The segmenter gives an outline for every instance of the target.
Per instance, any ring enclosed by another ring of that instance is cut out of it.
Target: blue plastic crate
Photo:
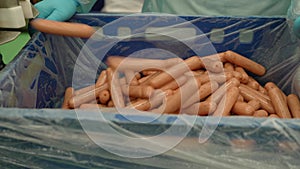
[[[100,127],[105,125],[118,126],[121,132],[137,133],[141,137],[154,136],[165,131],[173,126],[178,133],[174,132],[168,137],[181,137],[180,131],[185,131],[189,123],[173,115],[164,115],[157,119],[155,115],[125,115],[119,114],[112,110],[103,113],[106,120],[98,121],[88,116],[94,112],[86,112],[86,118],[81,119],[75,110],[59,110],[66,87],[75,84],[72,78],[76,60],[87,39],[66,37],[37,33],[32,38],[19,54],[0,74],[0,125],[1,134],[0,139],[0,168],[32,167],[53,168],[222,168],[297,168],[300,164],[298,159],[300,150],[300,121],[296,119],[274,119],[243,117],[214,118],[198,117],[182,142],[169,151],[152,157],[141,159],[135,159],[118,156],[107,151],[93,142],[82,126],[83,122]],[[294,59],[297,52],[298,42],[290,36],[289,26],[285,18],[257,17],[219,17],[185,16],[181,18],[191,22],[196,26],[211,40],[216,53],[231,50],[241,54],[264,65],[268,71],[264,77],[255,77],[262,83],[272,81],[278,84],[288,95],[290,91],[290,85],[293,71],[298,63]],[[127,56],[138,50],[165,45],[163,50],[169,50],[183,58],[189,57],[195,54],[189,47],[174,47],[173,41],[160,41],[156,40],[148,41],[137,38],[118,43],[104,56],[113,55]],[[119,15],[89,14],[81,14],[73,17],[70,21],[83,23],[98,27],[102,27],[123,17]],[[127,20],[121,21],[123,27],[132,29],[150,22],[158,16],[142,16],[127,16]],[[219,120],[218,126],[206,144],[200,144],[197,139],[203,128]],[[133,154],[144,150],[140,149],[129,150],[112,141],[108,146],[121,148],[125,153]],[[104,27],[103,33],[113,35],[118,33],[118,27]],[[236,139],[245,142],[244,147],[240,147],[232,141]],[[176,18],[170,16],[164,18],[166,23],[175,22]],[[88,83],[75,83],[77,89],[90,84]],[[212,51],[202,50],[202,56],[209,55]],[[154,120],[150,123],[141,123],[133,122],[132,119],[142,122]],[[85,78],[94,78],[88,75],[79,80],[83,82]],[[99,67],[98,73],[106,67],[104,65]],[[82,70],[88,70],[89,65],[85,66]],[[158,23],[157,27],[165,24]],[[186,118],[193,120],[193,116]],[[180,123],[173,123],[178,119]],[[86,63],[92,61],[87,59]]]

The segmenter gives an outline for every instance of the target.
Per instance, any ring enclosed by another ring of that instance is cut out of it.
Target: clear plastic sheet
[[[218,119],[214,117],[202,117],[165,115],[158,117],[147,113],[139,115],[130,114],[130,110],[125,110],[126,115],[117,113],[116,109],[103,109],[102,118],[95,118],[98,112],[90,110],[86,111],[64,110],[58,109],[61,105],[65,88],[72,85],[76,88],[80,88],[92,84],[96,78],[95,71],[99,74],[106,67],[96,53],[105,49],[105,45],[91,49],[91,53],[80,53],[87,39],[56,36],[47,34],[37,33],[13,61],[0,73],[0,116],[1,132],[0,151],[1,155],[0,164],[1,168],[170,168],[297,168],[300,164],[298,159],[300,151],[300,124],[298,119],[281,119],[242,117],[229,117]],[[285,18],[259,17],[182,17],[203,31],[200,35],[196,33],[195,37],[183,38],[182,41],[188,44],[192,44],[206,35],[212,43],[200,48],[212,50],[199,50],[202,57],[208,55],[229,50],[235,51],[260,63],[266,67],[268,71],[263,77],[253,76],[262,84],[272,81],[279,85],[286,94],[295,93],[292,83],[299,63],[298,40],[293,37],[288,24]],[[140,49],[147,47],[159,47],[186,58],[195,54],[190,49],[178,42],[174,43],[168,39],[164,41],[154,39],[151,43],[137,38],[118,43],[107,55],[103,56],[104,60],[109,55],[120,55],[127,56]],[[115,15],[91,14],[82,14],[74,16],[71,21],[85,23],[95,27],[103,27],[103,33],[108,35],[118,33],[119,27],[103,26],[107,23],[111,23],[123,16]],[[143,15],[141,16],[126,17],[120,22],[125,27],[135,28],[130,32],[138,35],[144,27],[139,26],[154,20],[160,27],[177,19],[170,16],[155,18]],[[171,142],[179,138],[179,143],[167,151],[163,151],[165,147],[145,138],[156,136],[171,128],[171,132],[158,138],[156,141]],[[199,139],[199,133],[215,124],[218,120],[217,128],[204,144]],[[152,150],[149,146],[136,145],[132,142],[128,142],[127,137],[142,139],[146,143],[155,145]],[[126,136],[124,139],[105,139],[116,137],[104,126],[109,126]],[[156,155],[143,158],[128,158],[132,155],[146,153],[151,152]],[[75,66],[80,74],[74,78],[74,70]],[[85,128],[84,124],[95,126],[94,131],[90,128]],[[86,54],[90,56],[77,59],[79,55]],[[101,146],[93,136],[100,138]],[[185,137],[181,136],[183,131],[188,131]],[[199,47],[196,42],[192,49]],[[105,42],[111,39],[104,37]],[[97,43],[102,43],[98,38]]]
[[[296,70],[294,75],[292,76],[294,76],[292,84],[292,93],[296,93],[299,97],[300,95],[300,66],[298,66],[297,70]]]
[[[14,109],[2,109],[0,114],[1,128],[0,164],[1,168],[16,168],[20,167],[29,168],[217,168],[229,168],[227,169],[240,168],[293,168],[295,169],[299,167],[299,120],[261,119],[244,117],[236,118],[223,118],[220,122],[219,126],[209,140],[205,143],[200,144],[198,141],[198,135],[202,128],[206,119],[204,118],[197,118],[196,124],[190,132],[179,144],[169,151],[159,155],[147,158],[131,158],[121,157],[106,151],[92,141],[81,127],[76,115],[75,111],[69,111],[53,109],[39,109],[35,110],[25,109]],[[141,137],[147,137],[164,131],[173,123],[177,116],[164,116],[152,123],[146,124],[139,124],[124,120],[124,117],[113,113],[103,113],[107,121],[95,121],[90,118],[84,119],[90,123],[101,126],[107,124],[114,125],[118,125],[120,130],[128,131],[136,133],[142,132]],[[125,147],[120,147],[121,140],[117,140],[109,145],[118,148],[128,153],[133,153]],[[183,123],[177,126],[179,132],[186,124]],[[110,133],[98,133],[103,137],[109,136]],[[170,135],[166,140],[176,138],[176,135]],[[145,115],[144,118],[150,118],[152,115]],[[90,112],[86,112],[88,118]]]

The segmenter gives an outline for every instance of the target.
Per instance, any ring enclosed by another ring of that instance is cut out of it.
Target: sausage
[[[199,75],[202,75],[207,71],[203,69],[198,69],[200,70],[196,70],[192,71]]]
[[[158,70],[143,70],[142,73],[144,76],[148,76],[158,72]]]
[[[232,108],[237,100],[237,99],[239,95],[239,91],[238,87],[231,87],[227,92],[222,98],[215,111],[213,114],[213,116],[229,116]]]
[[[265,110],[271,114],[274,114],[275,112],[274,108],[273,107],[273,106],[270,101],[269,101],[263,97],[261,97],[253,92],[244,87],[240,86],[239,85],[240,93],[244,98],[247,101],[256,100],[256,99],[260,102],[261,106],[261,108]]]
[[[203,57],[204,58],[200,58],[201,64],[201,68],[205,68],[207,71],[215,73],[219,73],[224,72],[223,65],[224,64],[220,61],[207,58]]]
[[[96,31],[94,28],[88,25],[79,23],[62,22],[50,20],[42,19],[38,18],[31,21],[30,24],[32,27],[41,32],[58,35],[64,36],[68,36],[84,38],[88,38],[92,36]]]
[[[256,117],[268,117],[268,112],[265,110],[258,110],[254,112],[253,116]]]
[[[246,85],[255,90],[259,90],[260,86],[260,85],[257,81],[250,77],[249,78],[248,83]]]
[[[236,71],[232,71],[229,73],[231,73],[233,77],[237,79],[241,82],[243,77],[241,73]]]
[[[258,91],[261,93],[267,95],[268,93],[266,89],[260,85],[259,84]]]
[[[244,84],[241,84],[240,87],[241,88],[245,89],[243,90],[248,90],[248,91],[253,93],[259,97],[263,98],[269,102],[271,102],[271,100],[269,96],[261,93],[261,92],[258,91],[253,89],[253,88],[250,87]]]
[[[144,77],[138,80],[139,84],[142,85],[149,85],[151,80],[158,76],[161,72],[160,71],[156,71],[158,72]]]
[[[140,72],[139,72],[138,71],[135,75],[135,77],[138,81],[142,76]]]
[[[195,83],[198,83],[193,80],[194,79],[190,79],[180,88],[179,89],[181,90],[175,91],[177,92],[172,95],[168,96],[164,104],[165,104],[165,108],[163,112],[167,114],[175,112],[180,108],[183,103],[183,101],[187,100],[197,91],[199,86]]]
[[[225,58],[226,52],[222,52],[220,53],[214,54],[207,56],[201,57],[204,59],[208,59],[218,61],[224,62],[222,63],[226,62]]]
[[[114,107],[115,106],[113,101],[111,100],[107,103],[107,107]]]
[[[208,82],[202,85],[201,86],[198,91],[198,92],[193,93],[187,100],[185,100],[182,106],[184,108],[186,108],[199,101],[205,98],[211,94],[218,89],[219,85],[217,82],[211,81],[212,82]]]
[[[239,54],[229,50],[230,51],[226,51],[224,56],[225,60],[229,62],[238,66],[240,66],[249,71],[255,74],[260,76],[264,75],[266,71],[265,67]]]
[[[85,87],[74,91],[74,95],[80,95],[88,92],[94,89],[95,89],[96,86],[95,85],[92,85]]]
[[[155,77],[149,80],[149,84],[155,89],[160,88],[164,85],[170,82],[175,78],[175,79],[179,77],[184,73],[188,71],[188,67],[187,69],[186,64],[181,63],[181,64],[176,65],[170,68],[165,72],[162,72],[160,73]]]
[[[112,82],[113,76],[113,71],[111,67],[108,67],[106,70],[107,77],[107,81],[109,88],[109,92],[111,89]],[[126,81],[126,79],[124,80]],[[124,83],[126,84],[126,82]]]
[[[208,99],[207,97],[207,100],[211,100],[216,103],[218,104],[222,98],[223,96],[226,92],[226,91],[232,87],[238,87],[240,85],[240,81],[235,78],[233,78],[231,79],[224,84],[214,92],[213,92],[211,96],[210,95]]]
[[[233,64],[229,62],[225,62],[224,65],[224,71],[227,72],[231,72],[235,70],[234,65]]]
[[[151,105],[151,109],[156,108],[163,103],[163,100],[167,98],[166,97],[171,95],[173,94],[173,90],[167,90],[163,91],[159,90],[156,90],[153,95],[149,100],[149,101]]]
[[[204,84],[200,86],[202,87],[200,87],[198,92],[199,100],[201,100],[207,97],[211,94],[215,92],[219,87],[219,84],[218,83],[214,81],[211,81]]]
[[[227,81],[232,78],[233,78],[233,77],[232,73],[228,72],[225,72],[217,74],[213,73],[204,73],[206,74],[199,76],[197,76],[195,77],[200,79],[202,84],[203,84],[209,81],[215,81],[219,83],[220,84],[221,84]]]
[[[171,67],[175,65],[183,62],[183,59],[181,58],[168,58],[170,59],[163,60],[166,68],[167,68]]]
[[[103,84],[107,82],[107,74],[106,70],[103,70],[100,74],[95,84],[96,87],[102,86]]]
[[[96,99],[94,100],[93,100],[89,102],[85,103],[88,104],[98,104],[98,100]]]
[[[142,98],[147,99],[145,98],[150,98],[150,95],[151,97],[154,91],[153,87],[144,85],[142,86],[125,85],[124,86],[123,84],[122,89],[123,94],[124,94],[131,97],[138,98]]]
[[[289,109],[291,111],[293,118],[300,118],[300,102],[298,96],[294,94],[291,94],[287,96],[287,100]]]
[[[203,101],[204,102],[199,102],[194,104],[187,108],[182,110],[183,113],[186,114],[193,115],[197,115],[204,116],[209,114],[215,111],[217,106],[217,104],[213,102]]]
[[[151,113],[162,114],[164,113],[165,105],[161,105],[157,108],[153,108],[155,109],[150,110]]]
[[[203,70],[193,70],[195,71],[190,71],[183,74],[186,76],[193,76],[191,77],[197,76],[201,76],[207,73],[204,73],[207,71]]]
[[[161,87],[167,83],[173,80],[174,77],[175,79],[187,72],[191,70],[196,70],[201,68],[201,62],[199,57],[198,56],[194,56],[184,60],[184,61],[169,68],[164,72],[162,72],[159,74],[149,82],[152,87],[156,89]]]
[[[150,77],[154,75],[154,74],[146,76],[145,76],[139,79],[138,78],[138,83],[141,85],[147,81]]]
[[[186,64],[190,70],[198,70],[202,68],[204,68],[204,66],[203,59],[205,59],[205,58],[201,58],[198,56],[194,56],[190,57],[184,60],[184,62],[180,62]]]
[[[179,109],[173,112],[165,112],[165,105],[167,104],[164,104],[162,105],[157,108],[150,110],[150,112],[158,114],[178,114],[182,113],[180,109],[179,111]]]
[[[279,117],[284,118],[291,118],[291,115],[289,111],[287,103],[284,100],[282,96],[282,94],[280,89],[275,87],[276,88],[271,88],[267,89],[273,105],[276,113]]]
[[[173,58],[164,60],[156,59],[132,58],[134,57],[113,56],[111,56],[107,58],[107,64],[114,69],[122,72],[130,70],[139,72],[143,70],[163,70],[169,68],[169,67],[180,63],[181,61],[182,63],[182,59],[178,58]]]
[[[159,113],[157,112],[161,113],[165,113],[166,114],[174,112],[178,110],[179,110],[181,102],[181,94],[179,89],[178,91],[177,91],[172,95],[168,96],[163,100],[163,104],[156,109],[158,110],[152,110],[152,112]]]
[[[268,90],[275,88],[277,88],[280,93],[282,97],[282,98],[287,105],[287,97],[283,92],[276,84],[272,82],[269,82],[265,84],[265,88],[267,91],[268,93]]]
[[[99,100],[101,104],[105,104],[106,105],[111,98],[110,93],[108,90],[104,90],[100,92],[99,93],[99,97],[98,95],[99,99]]]
[[[242,95],[239,95],[237,101],[245,102],[244,101],[244,99]]]
[[[249,79],[249,77],[245,70],[241,67],[240,66],[236,66],[238,67],[235,67],[235,71],[241,73],[242,77],[241,75],[241,81],[240,79],[241,83],[247,84],[245,83],[248,83]]]
[[[151,107],[151,105],[149,101],[145,99],[141,99],[133,103],[128,106],[127,107],[127,108],[131,108],[142,111],[148,111]]]
[[[255,111],[255,110],[252,106],[245,102],[243,102],[237,101],[232,108],[231,112],[233,112],[235,114],[239,115],[252,116]]]
[[[257,100],[250,100],[248,103],[249,105],[253,107],[255,111],[261,108],[261,105],[259,101]]]
[[[134,71],[129,70],[125,70],[127,71],[124,71],[125,78],[127,83],[128,84],[136,86],[140,84],[139,83],[135,75]]]
[[[281,118],[276,114],[270,114],[269,117],[272,118]]]
[[[183,75],[178,78],[166,84],[160,88],[160,89],[164,91],[169,89],[174,90],[178,88],[184,84],[187,80],[187,77]]]
[[[65,92],[64,99],[62,105],[62,109],[69,109],[69,103],[68,103],[70,99],[74,96],[74,88],[72,87],[68,87]]]
[[[125,107],[125,103],[121,87],[119,79],[119,73],[109,68],[107,70],[107,76],[109,85],[109,89],[111,96],[112,99],[114,103],[114,105],[118,107],[118,108],[122,108]]]
[[[96,99],[96,95],[97,97],[101,91],[106,90],[108,89],[108,85],[106,82],[105,84],[99,87],[95,88],[92,90],[82,94],[73,96],[69,101],[69,106],[72,108],[76,108],[80,106],[82,104],[87,103],[91,101]]]

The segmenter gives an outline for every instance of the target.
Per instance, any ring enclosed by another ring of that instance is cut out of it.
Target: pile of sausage
[[[66,109],[83,108],[81,109],[92,108],[112,107],[127,108],[156,113],[173,114],[185,114],[205,116],[222,116],[239,115],[259,117],[292,118],[300,118],[300,104],[298,96],[294,94],[285,95],[283,91],[273,82],[269,82],[262,86],[252,77],[247,74],[247,72],[260,76],[264,75],[266,70],[263,66],[233,51],[228,51],[204,57],[194,56],[186,59],[174,58],[161,60],[157,59],[134,58],[117,56],[110,56],[107,60],[108,69],[102,71],[95,84],[84,88],[75,90],[71,87],[66,89],[65,96],[62,108]]]

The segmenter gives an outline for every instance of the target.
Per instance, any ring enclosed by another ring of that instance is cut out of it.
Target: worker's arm
[[[44,0],[39,2],[34,5],[36,7],[40,14],[39,14],[38,18],[48,19],[49,20],[64,21],[69,19],[77,12],[89,12],[94,4],[97,0]]]

